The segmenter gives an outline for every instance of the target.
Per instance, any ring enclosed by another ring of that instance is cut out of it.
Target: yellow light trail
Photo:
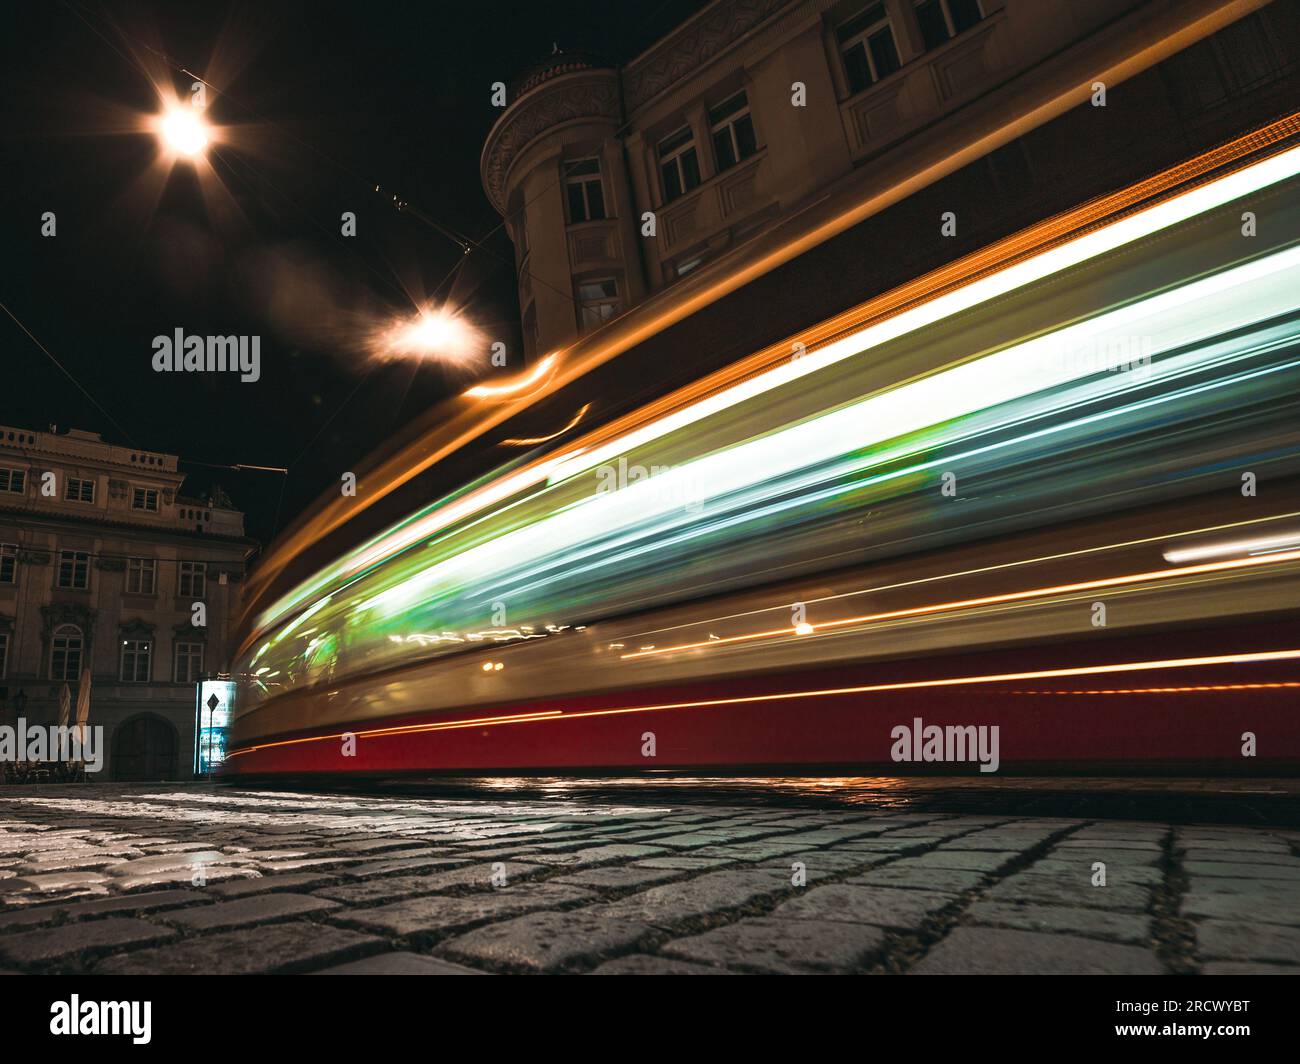
[[[1300,510],[1286,513],[1188,530],[1163,534],[1011,561],[952,572],[800,600],[810,606],[863,595],[873,594],[931,583],[980,575],[1003,570],[1082,557],[1088,555],[1230,530],[1266,522],[1300,517]],[[776,607],[769,607],[716,616],[704,620],[642,631],[623,637],[635,641],[686,627],[702,625],[715,625],[766,612]],[[1167,561],[1194,560],[1190,558],[1174,558],[1171,551],[1164,556]],[[620,648],[625,644],[611,644],[611,649]]]
[[[851,625],[959,610],[1045,596],[1128,585],[1300,560],[1299,550],[1270,555],[1190,566],[1169,570],[1158,570],[1069,584],[1051,586],[864,615],[812,624],[806,623],[798,627],[787,626],[766,631],[631,652],[619,656],[624,659],[647,657],[768,638],[797,635],[801,637]]]

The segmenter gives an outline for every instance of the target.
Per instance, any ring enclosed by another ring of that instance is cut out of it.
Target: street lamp
[[[169,105],[155,120],[155,128],[163,145],[172,155],[195,159],[205,151],[211,141],[211,129],[199,107],[178,102]]]
[[[432,359],[453,364],[464,363],[473,357],[479,338],[477,331],[466,319],[445,307],[440,308],[424,307],[413,316],[401,318],[377,331],[372,344],[373,351],[380,358]]]

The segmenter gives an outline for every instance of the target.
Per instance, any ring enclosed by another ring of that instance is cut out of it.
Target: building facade
[[[108,445],[96,434],[79,430],[39,432],[0,425],[0,693],[7,723],[52,724],[58,719],[61,690],[67,683],[74,703],[83,669],[89,666],[92,681],[89,724],[103,726],[107,747],[100,778],[158,780],[185,778],[191,772],[195,723],[196,681],[228,670],[228,643],[241,580],[256,543],[244,536],[243,516],[218,489],[210,499],[186,498],[176,456]]]
[[[757,239],[780,226],[810,245],[828,238],[834,203],[864,218],[982,157],[988,163],[981,209],[1026,199],[1035,186],[1076,182],[1082,197],[1106,187],[1088,185],[1089,139],[1123,145],[1126,98],[1116,87],[1182,54],[1192,56],[1143,108],[1158,102],[1175,122],[1193,124],[1222,98],[1278,79],[1292,66],[1297,6],[1282,0],[944,0],[717,0],[621,69],[587,56],[559,54],[521,77],[489,135],[481,159],[482,183],[514,241],[525,352],[530,359],[572,343],[638,307],[682,301],[678,289],[705,291],[705,276],[737,271],[771,251]],[[1039,138],[1046,153],[1035,159],[1024,136],[1088,101],[1096,86],[1115,95],[1094,108],[1118,121],[1077,120],[1079,140],[1069,144]]]

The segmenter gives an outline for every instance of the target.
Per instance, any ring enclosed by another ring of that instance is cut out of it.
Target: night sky
[[[198,463],[289,466],[290,477],[186,466],[188,494],[221,484],[248,515],[249,533],[263,541],[405,421],[466,380],[465,372],[426,363],[374,362],[356,341],[358,323],[413,310],[413,300],[450,295],[489,337],[504,339],[516,360],[520,347],[512,248],[481,188],[477,161],[496,110],[489,90],[559,48],[592,50],[616,63],[625,62],[704,5],[698,0],[656,3],[284,4],[159,3],[114,5],[48,0],[11,17],[3,48],[5,116],[0,207],[5,245],[0,300],[94,398],[89,400],[9,317],[0,312],[0,423],[42,430],[53,424],[101,432],[109,442],[174,453]],[[160,181],[155,137],[130,130],[134,119],[159,110],[154,81],[186,94],[191,81],[167,60],[222,88],[208,99],[208,120],[237,129],[210,157],[217,192],[206,196],[192,168],[181,164]],[[241,384],[236,375],[154,373],[152,339],[180,327],[188,334],[248,334],[262,337],[262,380]],[[390,204],[394,193],[446,229],[481,244],[443,284],[463,253],[454,240]],[[341,213],[358,215],[357,237],[340,236]],[[41,214],[56,213],[57,236],[41,237]]]

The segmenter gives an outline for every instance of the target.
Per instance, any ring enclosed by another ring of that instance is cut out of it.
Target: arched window
[[[52,680],[76,681],[80,677],[84,645],[84,639],[81,631],[76,625],[64,624],[55,629],[51,643],[50,676]]]

